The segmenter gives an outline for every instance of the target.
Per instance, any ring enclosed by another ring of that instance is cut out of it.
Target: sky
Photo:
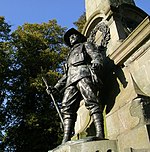
[[[40,24],[44,22],[48,22],[49,20],[56,19],[58,24],[62,26],[62,27],[66,27],[69,28],[74,27],[74,22],[78,20],[78,18],[82,15],[85,10],[85,0],[0,0],[1,7],[0,10],[0,16],[4,16],[7,23],[11,25],[12,25],[12,30],[16,30],[18,26],[22,26],[25,23],[36,23]],[[142,9],[147,13],[150,14],[150,0],[135,0],[136,6],[140,7]]]

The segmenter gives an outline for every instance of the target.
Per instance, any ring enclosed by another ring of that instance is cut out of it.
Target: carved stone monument
[[[103,53],[104,57],[103,86],[101,93],[101,100],[105,107],[104,113],[105,117],[105,138],[109,140],[89,141],[85,142],[82,138],[93,135],[94,130],[92,126],[92,120],[83,103],[78,111],[78,116],[75,129],[76,136],[71,141],[52,150],[54,152],[104,152],[150,152],[150,78],[150,19],[149,15],[139,8],[135,6],[134,0],[85,0],[86,14],[87,21],[82,32],[86,37],[90,37],[91,32],[97,27],[97,25],[103,22],[110,28],[110,40],[108,41],[107,48]],[[96,38],[94,40],[98,46],[104,37],[103,32],[97,31],[95,34]]]
[[[106,138],[110,140],[117,140],[119,152],[145,151],[146,152],[150,151],[150,113],[148,109],[150,108],[150,40],[150,19],[149,15],[139,8],[135,6],[135,4],[133,0],[86,0],[86,13],[87,21],[83,31],[84,35],[88,36],[94,27],[100,22],[105,21],[110,28],[110,32],[111,38],[108,44],[106,54],[105,67],[104,76],[105,74],[103,94],[102,100],[106,105]],[[99,43],[101,39],[101,35],[99,32],[97,35],[96,43]]]

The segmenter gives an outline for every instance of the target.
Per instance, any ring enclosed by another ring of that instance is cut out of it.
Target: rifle
[[[59,108],[56,102],[52,93],[53,92],[49,90],[49,87],[45,78],[43,76],[42,79],[46,86],[46,90],[47,94],[51,96],[53,102],[58,114],[61,121],[62,125],[64,125],[63,120],[60,109]]]

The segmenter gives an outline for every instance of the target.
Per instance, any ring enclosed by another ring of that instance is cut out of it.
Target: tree
[[[0,16],[0,103],[1,105],[5,97],[5,92],[6,92],[4,88],[6,88],[3,86],[6,86],[6,80],[8,69],[10,62],[9,57],[8,53],[9,55],[8,49],[9,51],[9,42],[8,44],[10,37],[10,25],[9,25],[5,22],[5,18]]]
[[[49,85],[54,85],[60,77],[62,72],[61,63],[63,63],[67,50],[63,42],[63,36],[66,29],[61,27],[57,24],[56,20],[52,20],[47,23],[37,24],[29,24],[27,23],[22,26],[18,27],[18,29],[12,33],[11,44],[12,51],[11,58],[12,63],[9,67],[10,71],[9,70],[10,75],[8,83],[9,85],[9,96],[7,100],[5,108],[7,124],[5,124],[5,136],[3,139],[3,145],[7,151],[30,152],[44,152],[55,147],[59,144],[61,140],[61,136],[60,121],[57,113],[50,98],[46,93],[44,84],[42,81],[42,76],[45,76],[47,78]],[[61,100],[57,97],[57,101]]]
[[[5,22],[5,18],[0,16],[0,144],[1,146],[3,136],[2,131],[3,131],[3,127],[5,124],[6,123],[5,118],[5,101],[7,97],[7,81],[9,76],[8,74],[10,62],[9,55],[9,51],[10,45],[9,47],[10,33],[10,27],[12,27]]]
[[[79,32],[83,32],[82,31],[86,22],[86,13],[84,12],[79,18],[75,23],[74,21],[74,24],[77,28]]]

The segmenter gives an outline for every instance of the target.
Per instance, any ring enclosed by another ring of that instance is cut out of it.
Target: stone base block
[[[142,125],[144,126],[140,126],[128,131],[127,131],[124,133],[118,136],[118,148],[119,152],[124,152],[125,149],[127,150],[125,152],[144,152],[142,151],[146,152],[150,152],[150,133],[149,135],[150,129],[150,125]]]
[[[77,140],[79,141],[70,141],[62,145],[61,145],[54,149],[47,152],[118,152],[117,147],[117,142],[114,140],[104,140],[94,141],[90,141],[86,142],[82,140]]]

